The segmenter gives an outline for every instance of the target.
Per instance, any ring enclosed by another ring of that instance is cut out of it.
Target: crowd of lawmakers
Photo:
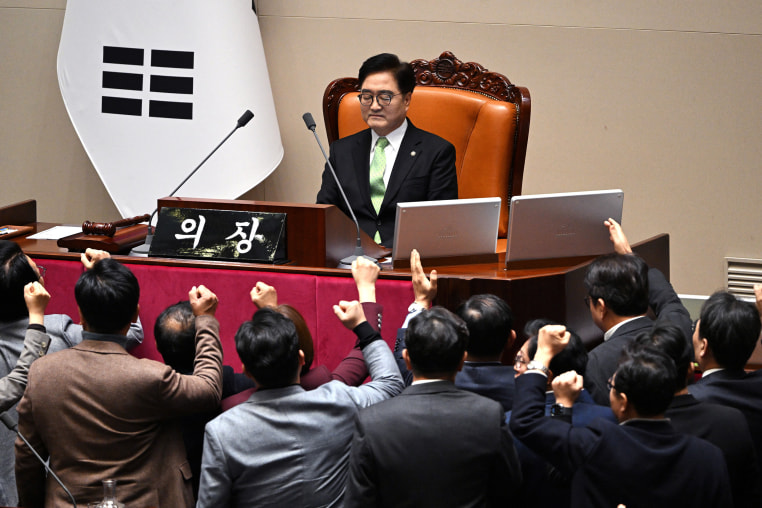
[[[414,299],[392,349],[380,336],[383,310],[374,297],[379,266],[359,258],[351,267],[358,292],[332,306],[337,317],[356,338],[355,345],[334,371],[313,364],[313,339],[298,309],[279,302],[276,289],[259,281],[250,292],[254,315],[239,326],[234,340],[244,373],[223,365],[213,281],[191,288],[186,299],[165,309],[153,327],[164,363],[135,357],[127,351],[144,337],[138,315],[139,285],[131,271],[104,252],[89,250],[81,256],[85,269],[74,289],[81,325],[65,315],[44,315],[49,300],[40,269],[14,242],[0,241],[0,351],[4,376],[0,382],[0,410],[17,408],[19,430],[81,505],[100,499],[104,479],[117,479],[117,497],[129,507],[415,507],[517,506],[536,507],[746,507],[762,505],[762,374],[744,369],[761,333],[762,286],[755,287],[757,305],[721,291],[708,297],[695,324],[664,276],[633,253],[618,223],[606,221],[615,252],[593,260],[584,280],[591,320],[604,332],[604,341],[588,352],[577,335],[562,324],[533,317],[518,340],[509,304],[493,294],[473,295],[453,312],[433,305],[437,291],[437,271],[426,274],[416,250],[410,255]],[[10,433],[0,444],[0,504],[30,508],[71,506],[69,495],[48,473],[27,444]],[[524,340],[512,366],[500,362],[503,351],[517,345]]]

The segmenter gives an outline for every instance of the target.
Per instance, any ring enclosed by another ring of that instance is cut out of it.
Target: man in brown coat
[[[27,389],[18,406],[19,430],[44,458],[50,458],[50,466],[81,505],[102,499],[101,480],[112,478],[117,480],[117,498],[128,506],[162,508],[191,507],[194,503],[191,488],[191,477],[181,433],[173,419],[187,414],[214,409],[220,402],[222,349],[219,340],[219,322],[214,318],[218,298],[204,286],[191,288],[189,297],[196,319],[196,357],[193,375],[182,375],[162,363],[133,357],[118,343],[138,314],[139,289],[136,277],[125,267],[112,259],[103,259],[82,275],[74,289],[84,331],[84,340],[76,346],[36,361],[30,369]],[[30,508],[70,505],[69,498],[52,477],[46,477],[43,467],[21,440],[16,440],[16,477],[20,505]]]

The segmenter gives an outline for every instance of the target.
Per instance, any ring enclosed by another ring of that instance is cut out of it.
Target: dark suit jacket
[[[607,387],[607,381],[615,372],[624,348],[641,333],[650,329],[653,325],[654,321],[644,316],[623,325],[605,342],[596,347],[590,352],[584,378],[586,388],[598,404],[609,405],[609,391]],[[648,270],[649,290],[649,305],[655,314],[658,321],[666,320],[682,329],[687,342],[691,342],[691,321],[690,316],[670,284],[659,270],[652,268]]]
[[[447,380],[409,386],[397,397],[362,410],[358,417],[350,455],[350,475],[344,500],[346,507],[445,507],[510,506],[513,494],[522,479],[511,433],[504,421],[504,414],[500,404],[475,394],[458,389]]]
[[[571,477],[571,507],[616,507],[620,502],[629,508],[648,507],[695,508],[732,506],[727,469],[721,451],[713,445],[695,437],[676,432],[668,420],[654,420],[634,419],[620,425],[598,418],[585,427],[573,427],[567,422],[545,417],[545,399],[546,377],[530,372],[517,378],[513,414],[509,425],[517,438]]]
[[[390,247],[393,243],[397,202],[404,202],[449,199],[458,199],[458,193],[454,146],[442,138],[417,128],[408,120],[408,126],[397,156],[379,213],[375,212],[371,200],[369,177],[371,132],[370,128],[331,143],[329,159],[335,170],[362,230],[373,238],[378,228],[384,246]],[[333,204],[340,208],[347,216],[351,216],[345,205],[334,179],[326,165],[322,178],[322,185],[317,197],[317,204]]]
[[[182,375],[162,363],[133,357],[120,345],[110,341],[111,335],[84,334],[85,340],[72,348],[45,356],[32,364],[25,393],[18,405],[19,430],[43,457],[50,457],[50,466],[81,504],[102,499],[102,479],[118,479],[117,495],[127,506],[192,507],[194,503],[191,487],[191,474],[181,433],[176,418],[217,407],[221,396],[222,349],[219,340],[219,322],[210,316],[200,316],[196,319],[197,341],[194,375]],[[42,466],[21,440],[16,440],[16,476],[20,505],[30,508],[46,506],[69,506],[69,498],[52,477],[47,477]]]
[[[687,433],[703,439],[717,446],[724,454],[728,468],[732,488],[734,508],[754,507],[759,508],[762,501],[761,479],[751,435],[743,413],[732,407],[701,401],[689,394],[675,396],[665,415],[677,431]]]
[[[743,370],[734,370],[726,369],[703,377],[694,384],[689,386],[689,391],[696,399],[732,407],[739,409],[746,418],[752,438],[760,471],[762,471],[762,372],[758,371],[746,374]]]

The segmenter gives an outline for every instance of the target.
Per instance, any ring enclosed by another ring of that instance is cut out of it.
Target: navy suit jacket
[[[689,386],[689,391],[696,399],[732,407],[739,409],[746,418],[754,445],[760,471],[762,471],[762,372],[758,371],[747,373],[742,370],[725,369],[703,377],[694,384]]]
[[[344,500],[344,507],[440,508],[446,506],[471,507],[510,506],[515,490],[521,482],[521,473],[512,438],[499,403],[457,388],[451,382],[442,380],[409,386],[398,396],[360,411],[351,447],[349,480]]]
[[[435,135],[417,128],[408,120],[408,126],[398,152],[380,210],[377,214],[372,204],[369,177],[371,133],[370,128],[331,143],[329,157],[362,230],[372,238],[378,229],[384,246],[391,247],[394,236],[397,203],[402,202],[453,199],[458,199],[458,190],[455,163],[455,148],[451,143]],[[322,178],[322,185],[317,197],[317,204],[334,204],[348,216],[352,216],[346,206],[334,179],[326,165]]]
[[[608,380],[615,372],[624,348],[641,333],[650,329],[655,322],[649,318],[644,316],[620,326],[608,340],[594,348],[589,355],[584,380],[586,389],[590,392],[597,404],[609,405],[609,391],[607,385]],[[690,315],[670,284],[658,269],[650,268],[648,272],[649,290],[649,305],[657,317],[657,321],[665,320],[681,328],[688,344],[691,340],[691,322]]]
[[[732,506],[727,469],[721,451],[713,445],[695,437],[676,432],[668,420],[633,419],[619,426],[598,417],[586,427],[574,427],[567,422],[545,417],[545,391],[547,379],[540,374],[529,372],[517,378],[513,413],[510,426],[516,438],[571,477],[571,507],[616,507],[620,502],[629,508],[648,507],[695,508]]]
[[[745,418],[739,410],[731,407],[698,400],[690,394],[675,396],[665,416],[670,419],[675,430],[704,439],[720,448],[725,457],[730,478],[735,508],[755,507],[759,508],[762,502],[762,482],[751,435]]]

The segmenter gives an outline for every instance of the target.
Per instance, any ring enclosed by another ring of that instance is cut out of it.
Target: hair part
[[[456,373],[462,361],[468,344],[469,332],[464,321],[453,313],[441,307],[435,306],[428,310],[423,311],[410,321],[405,338],[408,355],[414,374],[418,374],[429,378],[446,377]]]
[[[84,272],[80,277],[75,286],[75,297],[81,313],[88,326],[89,331],[106,334],[111,333],[118,333],[131,323],[137,310],[140,293],[138,281],[132,272],[122,264],[110,258],[106,258],[96,262],[91,269]]]
[[[727,291],[717,291],[703,304],[700,314],[700,321],[698,325],[700,339],[706,339],[716,362],[722,366],[731,369],[743,369],[755,348],[762,328],[759,312],[754,304],[739,299]]]
[[[641,315],[647,312],[649,303],[648,298],[649,287],[648,278],[648,266],[639,256],[632,254],[619,254],[613,253],[597,257],[589,266],[584,279],[584,284],[589,295],[593,300],[602,299],[608,308],[618,316],[629,317]]]
[[[154,334],[158,350],[162,356],[165,363],[177,371],[183,373],[193,372],[196,352],[196,339],[195,316],[189,301],[182,301],[166,308],[158,317],[154,326]]]
[[[469,354],[480,356],[493,356],[500,355],[504,349],[512,333],[513,319],[510,307],[503,299],[491,294],[480,294],[471,297],[458,307],[456,314],[465,322],[469,332],[468,349]]]
[[[261,387],[270,388],[284,387],[293,384],[297,378],[299,365],[299,343],[296,328],[293,322],[288,318],[271,308],[263,308],[256,311],[251,320],[243,322],[235,335],[236,350],[247,371]]]
[[[402,94],[410,93],[414,90],[416,83],[415,74],[412,67],[409,63],[400,61],[397,55],[389,53],[382,53],[371,57],[364,61],[359,70],[358,79],[361,87],[368,75],[384,72],[391,72]]]

